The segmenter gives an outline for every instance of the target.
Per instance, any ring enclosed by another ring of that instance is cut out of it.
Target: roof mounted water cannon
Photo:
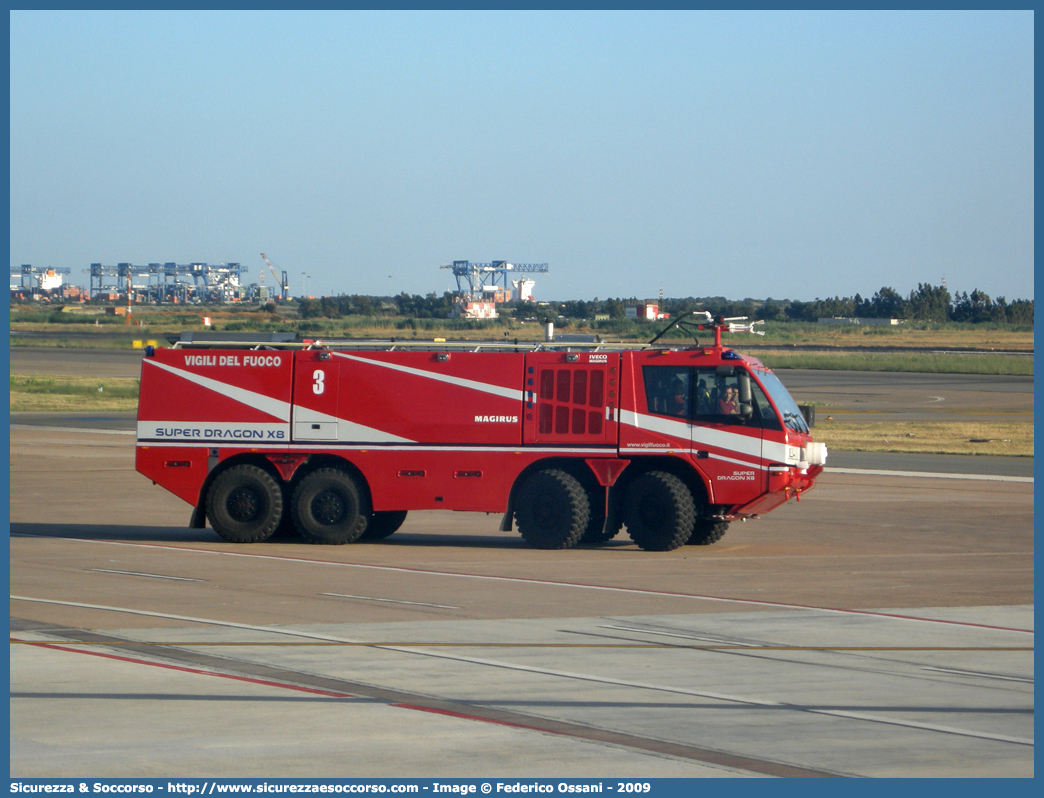
[[[753,327],[758,324],[764,324],[764,320],[756,320],[747,324],[738,324],[735,322],[744,321],[749,317],[734,317],[722,319],[725,324],[723,328],[729,332],[745,332],[765,336],[765,330],[757,330]]]
[[[749,317],[724,317],[720,315],[715,318],[709,311],[699,311],[693,310],[681,315],[673,321],[648,343],[653,344],[674,327],[693,336],[694,341],[698,347],[699,342],[696,336],[696,331],[714,330],[716,347],[721,347],[721,332],[746,332],[759,335],[764,335],[765,331],[753,329],[756,324],[763,324],[764,320],[758,320],[745,324],[737,323],[745,320]]]

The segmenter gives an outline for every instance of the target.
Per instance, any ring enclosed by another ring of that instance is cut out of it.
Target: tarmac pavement
[[[338,547],[309,546],[292,538],[248,546],[228,545],[209,530],[186,529],[190,507],[134,472],[130,435],[20,426],[11,429],[11,618],[11,675],[11,776],[477,776],[690,777],[723,776],[1033,776],[1033,485],[1026,482],[921,479],[826,472],[815,489],[756,522],[734,525],[718,545],[643,553],[623,535],[603,547],[551,552],[528,549],[515,533],[501,533],[496,515],[416,512],[386,541]]]

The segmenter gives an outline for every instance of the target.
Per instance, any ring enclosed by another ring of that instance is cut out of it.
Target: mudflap
[[[613,490],[613,486],[607,486],[606,491],[605,514],[602,531],[603,534],[611,528],[616,528],[617,520],[619,516],[621,502]]]
[[[189,528],[198,529],[206,528],[206,517],[204,504],[202,502],[195,507],[191,516],[189,524]]]
[[[513,496],[509,496],[508,505],[501,521],[499,531],[504,532],[508,532],[512,531],[513,511]]]

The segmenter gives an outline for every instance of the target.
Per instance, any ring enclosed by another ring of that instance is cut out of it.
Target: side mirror
[[[749,374],[745,371],[741,370],[738,374],[738,387],[739,395],[738,412],[741,417],[748,420],[753,414],[752,398],[750,378]]]
[[[738,375],[739,403],[750,405],[752,399],[750,376],[746,371],[741,371]]]

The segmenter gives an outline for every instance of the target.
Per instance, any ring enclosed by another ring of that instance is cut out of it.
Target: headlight
[[[802,460],[810,465],[825,465],[828,453],[826,445],[821,442],[810,442],[802,452]]]

